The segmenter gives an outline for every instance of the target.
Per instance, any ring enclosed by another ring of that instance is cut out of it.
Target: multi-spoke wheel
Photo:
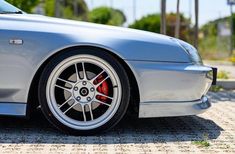
[[[84,49],[77,51],[69,51],[64,54],[57,55],[46,67],[41,76],[39,88],[39,97],[43,113],[44,113],[48,120],[58,128],[66,132],[74,134],[91,134],[109,129],[113,126],[122,118],[126,111],[129,101],[129,93],[130,91],[128,79],[124,69],[114,57],[105,52],[100,50],[96,51]]]

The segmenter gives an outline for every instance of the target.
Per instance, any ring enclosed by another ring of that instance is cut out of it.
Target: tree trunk
[[[233,5],[231,5],[230,8],[231,17],[230,18],[230,26],[231,30],[230,43],[230,54],[228,55],[232,56],[233,54],[233,48],[234,44],[233,35],[233,24],[234,26],[233,19]]]
[[[166,0],[161,0],[161,32],[162,34],[166,34]]]
[[[178,38],[179,38],[180,30],[180,13],[179,9],[180,5],[180,0],[177,0],[177,10],[176,19],[175,32],[175,37]]]
[[[78,16],[78,1],[76,0],[73,1],[73,8],[75,17],[76,16]]]
[[[54,10],[55,12],[55,17],[60,17],[60,4],[59,0],[55,0],[55,5],[53,6],[55,6]]]
[[[195,20],[194,35],[194,45],[197,49],[198,47],[198,16],[199,4],[199,0],[195,0]]]

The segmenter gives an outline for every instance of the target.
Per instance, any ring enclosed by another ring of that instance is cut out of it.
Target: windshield
[[[0,14],[9,14],[14,13],[12,14],[17,13],[15,14],[19,13],[18,14],[23,12],[19,9],[4,1],[5,0],[0,0]]]

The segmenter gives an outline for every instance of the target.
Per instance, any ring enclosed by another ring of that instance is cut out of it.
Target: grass
[[[217,78],[220,79],[229,79],[229,72],[223,71],[219,71],[217,75]]]
[[[216,85],[212,85],[209,91],[214,92],[218,92],[223,90],[223,87]]]
[[[203,140],[199,141],[193,141],[192,143],[198,147],[202,148],[205,147],[206,148],[210,146],[210,143],[208,141],[208,134],[204,133],[206,134],[203,134]]]
[[[235,64],[235,55],[233,55],[230,59],[230,61],[233,63],[231,64]]]
[[[219,71],[217,75],[217,79],[229,79],[229,72],[223,71]],[[212,87],[211,85],[210,91],[213,92],[218,92],[223,90],[223,87],[217,85],[213,85]]]
[[[199,147],[209,147],[210,145],[211,144],[207,141],[195,141],[192,143]]]
[[[207,36],[207,35],[200,39],[199,40],[199,49],[200,55],[201,55],[203,59],[212,60],[223,60],[228,59],[229,55],[229,51],[228,40],[229,42],[228,38],[223,39],[223,38],[218,39],[218,37],[216,36]]]

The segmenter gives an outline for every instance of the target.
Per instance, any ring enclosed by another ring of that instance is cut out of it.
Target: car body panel
[[[197,115],[202,113],[209,109],[211,106],[211,104],[206,96],[204,96],[199,100],[194,101],[178,102],[156,102],[142,103],[140,104],[139,117],[142,118],[161,117],[167,117],[184,116]]]
[[[170,101],[193,101],[198,100],[204,95],[205,95],[211,85],[212,80],[206,77],[207,72],[213,71],[208,67],[202,66],[198,66],[190,64],[178,63],[172,63],[152,62],[130,61],[129,60],[129,64],[134,68],[138,80],[140,93],[140,102],[143,103],[163,101],[169,102]]]
[[[26,116],[27,109],[27,105],[26,103],[10,102],[0,102],[0,115],[13,116],[22,117]]]
[[[35,75],[38,70],[46,60],[58,52],[69,47],[88,46],[103,48],[115,54],[125,61],[135,76],[140,93],[140,104],[144,103],[177,101],[182,102],[200,100],[210,87],[211,81],[205,76],[212,70],[205,66],[193,64],[187,52],[175,41],[170,37],[143,31],[101,25],[53,18],[37,15],[19,14],[21,15],[0,15],[0,73],[0,102],[13,102],[27,103],[30,86]],[[13,40],[22,40],[22,44],[9,43]],[[22,107],[22,112],[27,113]]]
[[[23,37],[19,34],[22,32],[27,36],[35,37],[42,36],[36,39],[42,41],[46,38],[47,44],[42,45],[50,45],[50,47],[46,52],[53,52],[51,44],[55,45],[60,45],[61,48],[63,47],[75,45],[80,44],[91,44],[103,46],[112,50],[124,59],[133,60],[163,61],[184,62],[190,62],[189,58],[178,44],[176,43],[169,37],[157,34],[124,28],[94,24],[91,23],[79,22],[68,20],[52,18],[38,15],[7,15],[3,16],[0,16],[0,20],[2,21],[1,30],[10,30],[15,34],[11,37]],[[49,39],[51,35],[54,39]],[[54,48],[54,50],[58,50],[58,48]],[[146,53],[143,56],[143,51]],[[64,44],[62,46],[60,44]]]

